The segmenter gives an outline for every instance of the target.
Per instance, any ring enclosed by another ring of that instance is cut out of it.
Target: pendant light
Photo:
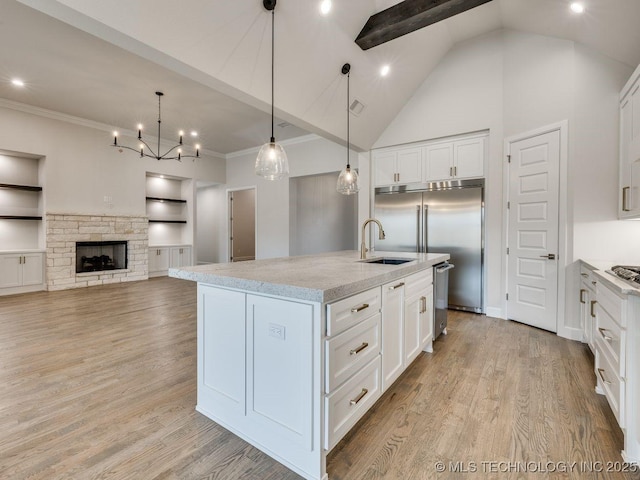
[[[274,132],[274,32],[275,12],[276,0],[263,0],[263,5],[266,10],[271,11],[272,17],[272,34],[271,43],[272,43],[271,70],[271,137],[269,142],[264,144],[261,148],[256,159],[255,166],[255,171],[256,175],[261,176],[268,180],[277,180],[288,176],[289,172],[289,168],[287,156],[282,146],[275,141]]]
[[[360,189],[358,181],[358,173],[354,170],[351,169],[349,158],[350,156],[350,79],[350,64],[347,63],[343,65],[341,72],[347,75],[347,146],[347,163],[345,168],[340,173],[338,178],[336,187],[338,192],[344,195],[351,195],[357,193]]]

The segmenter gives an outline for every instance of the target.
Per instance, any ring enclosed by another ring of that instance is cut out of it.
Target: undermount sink
[[[378,257],[380,258],[375,258],[362,260],[359,262],[366,263],[380,264],[391,265],[399,265],[413,261],[415,259],[400,258],[382,257]]]

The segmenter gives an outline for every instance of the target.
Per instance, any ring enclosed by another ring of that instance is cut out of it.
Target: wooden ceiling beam
[[[404,0],[404,1],[370,17],[360,33],[356,39],[356,43],[364,50],[366,50],[394,39],[461,13],[486,3],[492,0]]]

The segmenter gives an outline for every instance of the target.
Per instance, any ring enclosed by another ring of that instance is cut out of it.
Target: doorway
[[[256,253],[256,189],[253,187],[242,189],[232,190],[228,191],[229,233],[229,261],[234,262],[254,260]]]
[[[566,122],[508,139],[506,143],[507,158],[505,191],[507,199],[506,219],[507,223],[506,236],[507,249],[506,274],[507,285],[506,304],[507,318],[555,333],[558,329],[559,314],[564,308],[564,276],[565,252],[561,247],[564,243],[562,224],[566,221],[563,214],[561,170],[566,158]]]

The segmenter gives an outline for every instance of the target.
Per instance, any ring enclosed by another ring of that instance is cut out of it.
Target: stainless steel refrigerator
[[[386,240],[375,239],[375,249],[381,251],[449,253],[455,268],[449,271],[449,287],[448,292],[449,308],[484,314],[483,294],[484,232],[484,179],[469,180],[431,183],[397,187],[380,187],[375,190],[374,216],[382,223],[386,236]]]

